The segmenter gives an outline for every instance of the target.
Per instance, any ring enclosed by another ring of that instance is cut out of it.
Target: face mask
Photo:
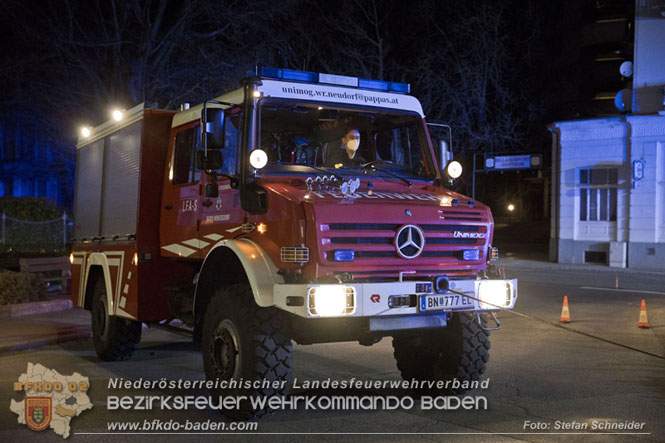
[[[358,149],[359,144],[359,140],[355,139],[352,139],[346,142],[346,146],[347,150],[354,152]]]

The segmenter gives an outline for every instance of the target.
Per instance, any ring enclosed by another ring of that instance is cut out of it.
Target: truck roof
[[[360,86],[356,87],[343,86],[320,82],[287,81],[282,79],[266,78],[261,78],[262,83],[258,88],[264,98],[278,98],[346,105],[352,105],[415,112],[424,117],[423,109],[420,103],[415,97],[401,93],[393,92],[389,90],[386,92]],[[89,137],[79,136],[77,144],[77,149],[87,145],[141,119],[143,115],[144,102],[122,113],[124,117],[119,121],[110,120],[91,129]],[[175,113],[172,122],[172,128],[200,119],[203,104],[199,104],[190,108]],[[241,104],[244,99],[242,87],[215,98],[214,100],[230,103]],[[228,106],[209,103],[210,107],[228,108]],[[331,78],[354,79],[350,77],[327,75]],[[409,85],[386,82],[373,82],[396,85]]]
[[[88,136],[79,135],[76,146],[77,150],[127,126],[143,118],[144,103],[140,103],[132,108],[123,112],[121,121],[116,121],[112,119],[105,122],[95,127],[90,129],[90,135]]]
[[[201,117],[201,112],[203,108],[203,104],[199,104],[188,109],[179,112],[175,114],[172,123],[172,127],[176,127],[200,119]],[[218,97],[214,98],[214,100],[230,103],[241,104],[244,100],[242,87]],[[228,106],[215,104],[210,103],[208,107],[228,108]]]
[[[346,105],[355,105],[415,112],[424,117],[422,106],[419,101],[413,96],[397,93],[350,87],[344,87],[333,85],[316,83],[294,82],[261,78],[262,83],[258,88],[263,98],[281,98]],[[189,109],[179,112],[174,116],[172,126],[176,127],[200,119],[203,104],[199,104]],[[231,92],[215,98],[214,100],[237,104],[241,104],[243,100],[243,89],[239,88]],[[211,107],[228,108],[223,105],[210,104]]]

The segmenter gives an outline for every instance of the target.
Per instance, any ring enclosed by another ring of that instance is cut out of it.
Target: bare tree
[[[182,100],[191,101],[218,93],[231,80],[235,82],[251,57],[240,57],[237,52],[245,37],[257,24],[271,16],[274,3],[263,0],[212,2],[197,0],[185,2],[126,0],[96,0],[81,2],[68,0],[36,4],[17,0],[10,0],[8,11],[22,28],[14,30],[24,40],[22,44],[29,54],[27,59],[19,55],[11,63],[28,72],[28,76],[22,79],[7,73],[9,78],[29,88],[33,105],[41,106],[43,111],[61,115],[77,115],[80,120],[92,117],[91,124],[108,118],[104,113],[112,106],[129,106],[146,101],[173,108]]]
[[[524,149],[526,124],[536,109],[529,92],[520,81],[520,72],[529,56],[529,47],[533,41],[533,23],[524,25],[519,31],[510,28],[515,10],[504,2],[466,2],[456,1],[449,5],[447,16],[443,18],[434,5],[422,11],[431,18],[428,26],[434,33],[433,39],[437,44],[430,46],[421,55],[422,62],[412,72],[425,98],[425,105],[429,110],[430,119],[450,121],[464,141],[462,146],[470,151],[504,152]]]
[[[31,108],[56,116],[57,125],[73,128],[82,122],[95,123],[107,119],[106,110],[112,106],[130,106],[141,101],[158,102],[160,106],[173,108],[183,101],[197,102],[236,85],[245,70],[257,64],[271,65],[397,81],[407,81],[413,84],[413,93],[421,99],[429,120],[452,123],[458,146],[467,152],[480,151],[502,152],[523,149],[529,125],[539,117],[541,108],[532,98],[534,89],[522,81],[529,64],[538,21],[537,2],[488,0],[476,3],[465,0],[396,2],[392,0],[341,0],[336,2],[293,0],[241,0],[172,2],[165,0],[103,0],[46,2],[42,3],[6,0],[3,32],[13,34],[13,41],[20,41],[19,48],[0,60],[0,84],[10,85],[4,103],[29,103]]]

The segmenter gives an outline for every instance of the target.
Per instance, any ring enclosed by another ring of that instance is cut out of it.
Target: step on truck
[[[347,341],[370,345],[391,336],[397,367],[405,380],[478,381],[489,360],[489,331],[499,326],[494,312],[513,307],[517,297],[517,280],[490,277],[491,262],[499,252],[492,247],[493,219],[488,206],[447,189],[452,181],[444,144],[432,145],[420,102],[409,94],[409,84],[262,67],[247,75],[238,89],[194,107],[183,105],[179,112],[146,108],[141,104],[86,132],[77,143],[75,231],[71,254],[73,303],[91,311],[94,348],[100,360],[128,360],[140,340],[142,325],[165,325],[177,319],[191,328],[194,341],[200,341],[206,378],[210,380],[265,380],[277,382],[243,390],[211,389],[213,395],[243,392],[251,396],[288,395],[292,374],[292,341],[301,344]],[[228,414],[243,417],[265,413],[246,403]]]

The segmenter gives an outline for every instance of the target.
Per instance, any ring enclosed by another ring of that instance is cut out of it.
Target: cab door
[[[241,208],[239,191],[236,185],[238,181],[237,170],[237,162],[240,143],[240,119],[239,108],[228,110],[225,120],[225,144],[222,150],[222,168],[216,172],[220,175],[217,179],[219,194],[217,198],[210,198],[202,197],[201,220],[199,227],[199,237],[204,254],[217,242],[223,239],[232,238],[243,233],[241,227],[245,215]],[[204,174],[201,180],[203,191],[210,178]]]
[[[198,235],[199,222],[201,215],[200,171],[195,168],[195,154],[200,137],[199,122],[196,121],[173,130],[170,149],[170,160],[163,189],[160,230],[161,256],[179,258],[200,259],[202,255]]]

